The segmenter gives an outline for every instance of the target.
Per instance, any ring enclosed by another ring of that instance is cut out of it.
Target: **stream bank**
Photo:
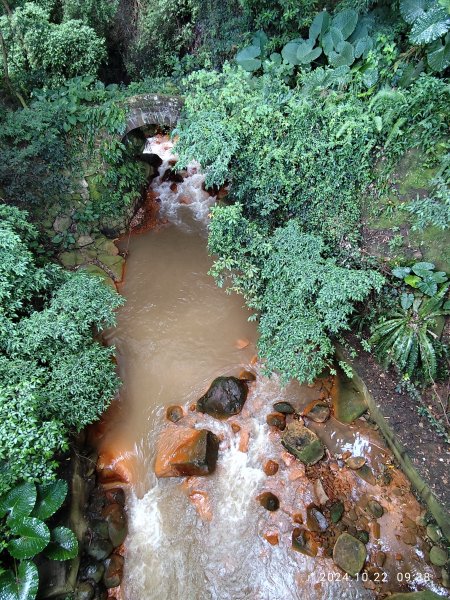
[[[206,275],[210,262],[205,250],[205,222],[212,199],[204,190],[197,165],[179,181],[162,180],[171,160],[171,143],[157,139],[164,165],[152,189],[150,205],[159,207],[159,228],[130,238],[126,277],[121,289],[129,302],[120,312],[118,328],[107,337],[118,348],[118,365],[124,384],[120,402],[111,408],[101,428],[99,471],[111,483],[116,477],[126,489],[130,532],[125,544],[125,577],[121,593],[123,598],[195,597],[216,598],[239,598],[284,598],[288,597],[337,598],[345,592],[347,598],[364,598],[423,586],[443,592],[435,583],[439,574],[423,562],[430,548],[424,540],[424,513],[411,493],[408,480],[394,465],[393,458],[370,419],[355,412],[355,423],[343,426],[331,415],[321,424],[305,416],[306,425],[318,435],[327,450],[323,461],[306,468],[280,446],[280,430],[273,423],[274,403],[291,402],[303,414],[311,404],[324,403],[330,412],[336,409],[337,381],[323,381],[312,387],[291,385],[282,390],[276,377],[265,378],[255,358],[256,333],[239,298],[225,296]],[[158,437],[168,425],[164,412],[170,405],[182,405],[182,420],[169,427],[209,428],[221,441],[216,472],[208,478],[156,480],[152,469]],[[254,373],[243,412],[225,423],[191,410],[216,375],[240,375],[243,370]],[[367,550],[366,580],[342,580],[343,572],[335,567],[330,557],[338,535],[346,532],[360,537]],[[317,550],[315,559],[292,548],[295,530],[297,547],[303,530],[301,545],[310,544]],[[269,493],[276,496],[280,509],[268,512],[261,504],[261,495]],[[371,501],[383,506],[383,515],[376,517],[366,510]],[[333,505],[342,502],[343,514],[336,524],[332,519]],[[365,463],[351,470],[345,460],[363,456]],[[316,521],[327,520],[325,531],[314,531],[312,512]],[[274,576],[274,570],[284,573],[283,581]],[[292,414],[285,417],[288,424],[294,420]]]

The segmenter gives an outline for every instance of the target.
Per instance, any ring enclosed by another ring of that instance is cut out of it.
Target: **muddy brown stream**
[[[125,546],[125,575],[120,593],[123,600],[326,600],[374,598],[376,592],[408,589],[403,580],[408,577],[417,590],[423,585],[438,592],[433,571],[426,563],[420,533],[414,522],[421,510],[405,478],[392,464],[392,458],[378,432],[364,418],[345,426],[331,417],[325,424],[309,423],[329,449],[324,461],[307,470],[280,445],[280,432],[265,423],[274,402],[291,399],[305,407],[312,400],[330,396],[334,383],[331,377],[311,387],[293,383],[282,389],[276,376],[266,378],[255,360],[257,333],[241,298],[218,289],[208,271],[212,263],[206,252],[206,233],[209,208],[214,199],[201,189],[202,177],[194,164],[183,182],[176,187],[158,177],[152,185],[160,200],[160,215],[168,224],[121,242],[129,245],[125,279],[120,289],[127,302],[119,311],[117,328],[107,333],[107,342],[116,346],[119,373],[123,382],[119,400],[110,411],[99,447],[102,462],[126,481],[129,533]],[[221,438],[217,470],[208,477],[157,479],[154,474],[155,443],[162,428],[170,426],[164,415],[167,407],[174,404],[184,406],[183,425],[208,428]],[[329,557],[337,532],[333,528],[317,537],[318,554],[314,559],[291,549],[292,529],[306,518],[306,506],[337,500],[345,503],[344,527],[369,531],[367,573],[357,579],[346,578]],[[190,409],[217,375],[238,375],[242,369],[252,370],[256,375],[241,415],[221,422]],[[370,484],[345,466],[340,456],[346,451],[365,458],[375,477],[389,471],[387,482]],[[161,176],[169,164],[171,145],[165,137],[150,140],[148,149],[162,156]],[[364,509],[368,498],[377,498],[386,510],[376,527]],[[276,512],[267,512],[255,498],[264,491],[274,492],[281,502]],[[277,474],[268,477],[262,468],[269,458],[280,465]],[[381,552],[387,556],[383,566],[376,571],[375,556]],[[409,526],[410,537],[403,541]]]

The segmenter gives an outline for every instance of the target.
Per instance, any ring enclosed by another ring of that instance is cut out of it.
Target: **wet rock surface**
[[[311,533],[307,530],[303,528],[298,527],[293,530],[292,537],[292,548],[297,551],[301,553],[311,557],[315,557],[318,551],[318,547]]]
[[[333,550],[333,559],[336,564],[348,574],[354,577],[362,570],[366,559],[366,549],[363,543],[348,533],[342,533],[337,540]]]
[[[218,377],[212,383],[206,394],[199,399],[197,403],[197,410],[215,417],[223,419],[240,413],[247,397],[248,389],[245,382],[234,377]]]
[[[280,504],[279,500],[273,493],[269,492],[264,492],[258,496],[257,499],[261,505],[267,510],[271,512],[278,511]]]
[[[286,418],[285,414],[276,412],[275,413],[271,413],[266,417],[266,421],[269,426],[274,427],[280,430],[284,430],[286,427]]]
[[[183,407],[176,405],[172,406],[169,406],[166,411],[166,418],[170,421],[174,423],[175,423],[182,419],[184,415]]]
[[[312,465],[322,459],[325,451],[323,444],[315,433],[300,423],[295,421],[288,425],[282,437],[282,444],[287,450],[302,462],[307,465]]]
[[[162,432],[158,440],[155,464],[155,473],[157,477],[173,477],[197,475],[207,475],[213,472],[217,463],[219,440],[213,433],[204,429],[200,430],[183,427],[173,427]]]

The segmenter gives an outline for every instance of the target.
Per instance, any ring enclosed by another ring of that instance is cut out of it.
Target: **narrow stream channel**
[[[292,384],[282,390],[276,377],[265,378],[255,360],[257,331],[241,298],[218,289],[208,271],[212,263],[206,251],[206,230],[209,208],[214,200],[202,188],[202,177],[193,164],[183,182],[175,186],[161,177],[173,159],[170,142],[162,136],[148,141],[148,149],[165,160],[152,186],[160,201],[160,217],[170,223],[155,230],[130,237],[125,280],[119,289],[128,302],[119,311],[117,328],[107,333],[107,343],[116,345],[119,373],[124,383],[101,442],[100,453],[127,482],[127,509],[129,520],[124,581],[120,592],[123,600],[329,600],[374,598],[374,589],[385,591],[407,589],[397,573],[410,574],[407,579],[435,590],[433,572],[425,562],[419,536],[414,544],[405,542],[406,518],[413,522],[421,511],[404,476],[393,467],[391,456],[379,434],[363,419],[350,426],[338,423],[332,416],[325,424],[307,423],[322,439],[331,454],[325,464],[308,471],[281,447],[279,431],[265,424],[274,402],[293,399],[303,405],[330,393],[331,379],[311,387]],[[291,539],[295,522],[306,521],[306,506],[318,502],[322,493],[341,498],[356,515],[354,527],[370,530],[368,553],[373,558],[378,551],[387,555],[381,579],[370,586],[367,581],[346,579],[329,556],[332,536],[324,533],[316,559],[292,550]],[[169,405],[181,405],[184,410],[183,424],[213,430],[221,441],[216,472],[208,477],[156,479],[153,468],[156,442],[163,427],[176,427],[164,417]],[[257,374],[241,415],[222,422],[190,410],[217,375],[238,375],[244,368]],[[384,486],[365,482],[334,457],[346,451],[365,458],[375,474],[390,469],[391,481]],[[371,496],[385,506],[379,533],[358,507]],[[257,501],[258,494],[271,490],[280,500],[280,510],[268,513]],[[269,458],[279,463],[278,473],[268,478],[262,467]]]

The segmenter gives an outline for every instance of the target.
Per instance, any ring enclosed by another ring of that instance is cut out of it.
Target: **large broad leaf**
[[[329,56],[329,60],[332,66],[337,67],[345,65],[350,66],[354,61],[354,53],[353,46],[347,42],[342,42],[338,47],[338,52],[331,52]]]
[[[436,266],[432,263],[428,262],[417,262],[419,263],[415,263],[412,267],[412,271],[417,274],[420,274],[420,272],[425,271],[432,271],[435,267]]]
[[[428,63],[432,70],[436,72],[442,72],[450,66],[450,34],[447,34],[444,45],[439,39],[434,43],[427,55]]]
[[[34,600],[37,594],[39,582],[38,570],[35,564],[30,561],[21,561],[18,568],[17,577],[10,571],[0,575],[0,600]]]
[[[392,274],[396,277],[400,279],[402,279],[408,275],[410,273],[411,269],[408,267],[397,267],[392,270]]]
[[[371,68],[364,71],[363,76],[363,82],[364,84],[368,89],[374,86],[377,82],[379,78],[379,73],[378,69],[374,68]]]
[[[405,310],[409,309],[413,305],[414,299],[414,294],[403,293],[400,300],[402,308]]]
[[[8,512],[10,519],[16,519],[28,516],[31,512],[35,504],[37,495],[35,483],[28,482],[17,486],[12,489],[0,499],[0,516],[4,516]]]
[[[236,56],[236,61],[243,69],[247,71],[252,72],[260,68],[262,63],[260,59],[256,58],[261,55],[261,50],[259,46],[249,46],[240,51]]]
[[[407,284],[414,288],[418,288],[418,284],[421,280],[421,278],[415,275],[407,275],[404,279]]]
[[[450,27],[450,17],[443,8],[435,7],[427,12],[416,21],[410,33],[411,41],[415,44],[428,44],[441,37],[446,34]]]
[[[263,30],[260,30],[253,35],[252,41],[252,45],[260,48],[262,54],[263,52],[264,54],[264,50],[269,40],[266,34]]]
[[[63,480],[58,480],[48,484],[38,486],[37,493],[37,502],[31,514],[31,516],[35,517],[44,521],[54,514],[62,505],[67,495],[67,483]]]
[[[315,41],[317,38],[325,33],[329,27],[330,19],[329,15],[327,11],[323,11],[318,13],[314,19],[309,29],[309,40]]]
[[[369,50],[373,49],[373,41],[371,37],[367,36],[368,37],[358,39],[354,44],[354,48],[355,58],[359,58],[362,56],[367,54]]]
[[[311,40],[307,40],[300,43],[298,47],[297,54],[297,58],[300,64],[309,64],[320,56],[322,52],[322,48],[319,47],[313,48],[314,42]]]
[[[74,533],[69,528],[63,527],[56,527],[51,533],[51,537],[50,542],[45,551],[46,556],[52,560],[63,561],[76,557],[78,553],[78,542]]]
[[[22,520],[11,522],[11,531],[13,535],[18,536],[17,539],[13,539],[9,542],[7,547],[9,552],[14,558],[19,559],[32,558],[43,550],[48,544],[50,540],[50,532],[46,524],[42,521],[38,519],[25,516]]]
[[[332,21],[332,26],[340,30],[345,40],[353,33],[356,27],[358,20],[358,15],[356,11],[351,9],[347,9],[336,14]]]
[[[422,60],[416,64],[410,63],[404,68],[403,73],[398,82],[399,87],[407,88],[420,74],[424,69],[424,61]]]
[[[400,0],[400,11],[403,18],[407,23],[412,24],[419,18],[423,16],[425,12],[430,6],[430,0]]]
[[[429,296],[434,296],[437,292],[438,286],[434,279],[432,275],[424,278],[417,283],[417,287],[420,291]]]
[[[299,42],[288,42],[283,48],[281,53],[284,60],[288,63],[294,65],[298,65],[299,63],[297,56],[298,46],[299,48]]]

